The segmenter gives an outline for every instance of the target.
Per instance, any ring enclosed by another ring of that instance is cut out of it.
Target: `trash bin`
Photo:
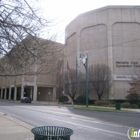
[[[116,110],[120,110],[121,108],[121,103],[120,102],[116,102]]]
[[[70,136],[73,134],[73,130],[69,129],[69,128],[54,126],[40,126],[42,127],[37,127],[32,129],[31,131],[34,135],[34,140],[70,140]]]

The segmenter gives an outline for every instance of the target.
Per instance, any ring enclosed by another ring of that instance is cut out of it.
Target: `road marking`
[[[52,113],[55,114],[65,115],[74,119],[76,119],[87,122],[91,122],[95,123],[104,124],[109,126],[113,126],[127,128],[127,129],[130,128],[130,127],[122,125],[119,125],[111,123],[108,122],[108,123],[103,122],[98,120],[98,119],[90,117],[83,116],[71,114],[60,112],[56,111],[52,111],[47,109],[43,110],[45,109],[40,110],[42,109],[38,109],[34,108],[34,107],[33,105],[31,109],[30,107],[31,110],[35,110],[39,111]],[[85,119],[93,119],[91,120],[83,120]],[[19,107],[22,108],[28,108],[24,106],[25,107]]]
[[[82,128],[92,129],[93,130],[97,130],[98,132],[101,131],[107,133],[109,133],[117,135],[126,136],[126,134],[121,133],[112,131],[99,128],[93,127],[88,126],[75,123],[69,122],[70,121],[65,121],[57,119],[50,117],[52,118],[48,117],[47,118],[51,119],[65,123],[67,123],[73,125],[78,126]]]
[[[23,107],[20,106],[18,106],[16,107],[27,109],[34,110],[42,112],[48,112],[53,114],[57,114],[64,115],[69,117],[73,117],[86,118],[90,119],[97,120],[96,118],[89,117],[78,115],[71,114],[67,113],[59,112],[55,110],[56,111],[52,111],[47,109],[37,109],[33,107],[34,108],[30,108],[23,106],[25,107],[21,106]]]
[[[93,123],[102,124],[113,126],[118,127],[123,127],[129,129],[127,128],[131,128],[123,125],[119,125],[106,122],[99,121],[89,120],[80,119],[75,117],[70,117],[73,119],[80,120],[85,122],[89,122]]]
[[[29,106],[15,106],[17,107],[26,109],[40,111],[41,112],[45,112],[43,113],[48,112],[54,114],[56,114],[65,115],[69,117],[74,117],[80,119],[81,119],[81,122],[83,117],[83,122],[84,121],[87,121],[85,120],[84,119],[91,119],[91,123],[93,119],[93,122],[95,120],[94,124],[95,123],[105,124],[109,126],[113,126],[120,127],[121,126],[125,128],[131,128],[128,126],[124,125],[120,125],[120,126],[116,124],[111,123],[109,122],[107,123],[101,120],[91,117],[89,117],[77,115],[67,113],[59,112],[55,110],[56,111],[52,111],[47,109],[43,109],[41,108],[37,109],[33,106],[30,106],[30,109]]]

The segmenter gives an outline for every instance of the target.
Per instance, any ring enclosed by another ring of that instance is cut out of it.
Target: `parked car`
[[[31,98],[29,97],[25,97],[21,98],[21,103],[31,103]]]

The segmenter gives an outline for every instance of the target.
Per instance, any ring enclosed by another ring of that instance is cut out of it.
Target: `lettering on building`
[[[138,61],[116,61],[116,67],[119,67],[117,68],[121,67],[125,67],[129,68],[133,67],[136,68],[140,68],[140,65]]]

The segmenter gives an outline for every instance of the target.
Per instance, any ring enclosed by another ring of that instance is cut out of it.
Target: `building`
[[[108,6],[101,8],[81,14],[68,24],[65,31],[65,40],[66,44],[65,51],[65,68],[68,60],[70,68],[75,69],[75,61],[76,57],[79,57],[80,53],[84,54],[88,53],[88,61],[89,65],[98,64],[96,63],[104,64],[108,65],[112,72],[112,76],[113,84],[111,88],[110,92],[108,96],[109,99],[124,99],[130,87],[128,83],[132,78],[135,74],[133,69],[138,70],[140,69],[140,6]],[[90,99],[95,99],[91,93]],[[83,67],[81,65],[81,71],[85,71]]]
[[[27,46],[31,46],[32,45],[34,47],[34,51],[37,54],[41,53],[41,59],[35,61],[35,63],[30,66],[27,62],[27,67],[25,67],[24,72],[26,74],[14,76],[1,76],[0,79],[0,96],[2,99],[13,100],[19,100],[23,97],[30,97],[34,101],[56,101],[58,98],[58,82],[60,66],[60,63],[63,63],[63,44],[39,38],[35,38],[39,41],[36,43],[40,42],[38,46],[37,45],[30,37],[25,38],[22,42],[25,42]],[[35,51],[38,49],[35,49],[36,47],[40,47],[39,49],[43,49],[43,51]],[[19,71],[23,69],[21,68],[20,67]],[[50,56],[50,52],[52,53]]]

